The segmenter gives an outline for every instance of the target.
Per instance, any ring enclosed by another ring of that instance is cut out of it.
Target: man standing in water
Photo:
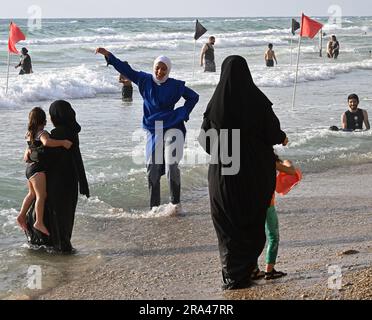
[[[203,60],[205,61],[204,66],[204,72],[216,72],[216,69],[214,52],[215,36],[210,36],[209,39],[208,43],[205,44],[202,49],[201,55],[201,59],[200,63],[203,68]]]
[[[19,73],[20,75],[33,73],[32,68],[31,58],[28,52],[27,48],[23,47],[21,50],[22,55],[19,63],[15,68],[21,67],[20,73]]]
[[[133,89],[132,82],[123,75],[121,73],[119,77],[119,82],[123,84],[122,91],[122,100],[125,102],[132,102],[133,100]]]
[[[277,61],[274,50],[272,50],[274,44],[270,43],[269,42],[267,51],[265,53],[265,58],[266,66],[269,67],[273,67],[274,65],[274,59],[276,64],[277,64]]]
[[[327,45],[327,57],[330,58],[337,59],[339,54],[340,46],[335,35],[332,35]]]
[[[370,128],[367,111],[363,109],[358,109],[359,101],[359,97],[355,94],[350,94],[348,97],[348,102],[349,110],[343,113],[341,118],[342,124],[342,129],[349,131],[359,130],[363,130],[363,122],[365,126],[365,130],[369,130]]]

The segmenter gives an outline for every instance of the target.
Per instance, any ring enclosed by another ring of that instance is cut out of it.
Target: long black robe
[[[43,245],[52,246],[56,251],[63,252],[72,252],[71,240],[78,197],[78,188],[80,185],[80,193],[89,197],[89,189],[81,154],[79,146],[79,137],[80,127],[75,118],[75,113],[68,102],[62,101],[55,101],[50,108],[50,114],[53,122],[56,127],[51,131],[51,138],[58,140],[62,140],[66,139],[73,142],[71,149],[67,150],[63,148],[47,148],[45,156],[45,160],[47,167],[47,200],[44,215],[44,222],[50,233],[49,238],[32,228],[35,213],[32,207],[28,214],[28,234],[30,243],[38,245]]]
[[[212,128],[217,130],[219,138],[221,129],[228,129],[231,137],[231,129],[240,129],[240,171],[234,175],[223,175],[221,170],[224,166],[219,155],[217,164],[210,164],[208,176],[211,212],[213,222],[217,235],[222,269],[223,289],[233,289],[247,287],[250,282],[250,276],[265,245],[265,226],[266,212],[275,188],[276,179],[274,145],[282,143],[287,135],[281,130],[279,121],[272,109],[272,104],[268,99],[256,86],[253,81],[246,60],[239,56],[231,56],[226,58],[222,66],[220,81],[209,103],[205,113],[202,128],[206,131]],[[222,148],[220,140],[216,141],[211,140],[200,141],[205,150],[210,154],[216,143]]]

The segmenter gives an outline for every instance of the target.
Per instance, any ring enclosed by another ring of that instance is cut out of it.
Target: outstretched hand
[[[105,57],[109,57],[107,56],[111,53],[104,48],[99,47],[99,48],[96,49],[95,54],[99,53],[100,54],[104,55]]]

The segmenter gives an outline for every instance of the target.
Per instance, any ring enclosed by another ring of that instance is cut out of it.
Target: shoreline
[[[372,219],[372,203],[367,186],[372,184],[372,163],[353,167],[332,169],[325,173],[305,174],[302,182],[285,197],[278,197],[277,202],[281,237],[277,268],[288,273],[286,277],[270,281],[258,280],[248,289],[229,291],[222,291],[217,241],[210,216],[207,190],[201,190],[190,195],[183,202],[184,212],[182,216],[144,219],[102,219],[102,227],[97,228],[97,223],[89,223],[90,219],[82,227],[78,218],[75,232],[96,232],[93,251],[85,257],[78,258],[90,260],[91,266],[83,266],[79,274],[71,274],[69,280],[50,290],[41,292],[28,292],[26,296],[18,298],[47,300],[51,299],[138,300],[278,300],[337,300],[372,299],[372,237],[371,233]],[[330,266],[340,267],[342,277],[342,289],[328,289]],[[263,254],[259,259],[260,269],[264,267]],[[75,245],[79,249],[79,240],[76,236]],[[100,242],[110,238],[110,243]]]

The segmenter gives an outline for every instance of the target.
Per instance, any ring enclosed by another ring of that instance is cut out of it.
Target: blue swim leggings
[[[275,264],[278,252],[279,240],[279,228],[278,217],[275,208],[275,206],[270,206],[267,211],[266,221],[265,226],[265,230],[268,243],[267,245],[266,258],[266,264]]]

